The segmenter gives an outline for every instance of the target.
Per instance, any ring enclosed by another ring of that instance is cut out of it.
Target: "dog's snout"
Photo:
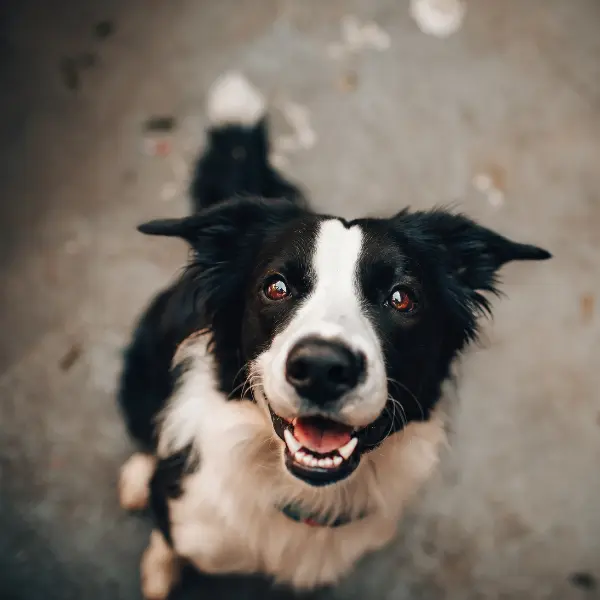
[[[314,338],[308,338],[298,342],[289,352],[286,364],[286,379],[295,389],[300,396],[318,404],[324,404],[337,399],[355,387],[364,376],[365,366],[365,356],[361,353],[355,352],[343,344],[339,342]]]

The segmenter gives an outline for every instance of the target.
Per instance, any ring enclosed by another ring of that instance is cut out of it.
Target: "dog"
[[[138,227],[145,234],[182,238],[192,249],[191,260],[179,278],[155,298],[140,320],[126,355],[118,399],[130,432],[141,448],[122,466],[119,497],[125,509],[151,508],[155,526],[141,564],[143,594],[149,599],[163,600],[177,583],[181,565],[186,562],[207,573],[261,573],[302,590],[336,583],[365,554],[382,547],[393,538],[404,508],[435,467],[444,439],[444,421],[438,406],[453,361],[476,336],[478,319],[490,310],[489,295],[497,293],[497,271],[509,261],[550,259],[546,249],[511,241],[462,215],[441,209],[413,212],[405,208],[390,218],[364,218],[350,221],[310,211],[304,193],[270,166],[265,100],[248,81],[235,72],[218,80],[208,97],[208,144],[197,165],[192,187],[194,213],[186,218],[154,220]]]

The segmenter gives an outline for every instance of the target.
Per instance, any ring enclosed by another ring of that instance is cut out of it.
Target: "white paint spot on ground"
[[[346,15],[341,22],[341,41],[330,44],[327,49],[327,53],[330,58],[336,60],[342,59],[348,55],[357,53],[364,50],[369,49],[380,51],[387,50],[391,44],[390,35],[372,20],[363,24],[355,15]]]
[[[438,37],[443,38],[450,36],[458,30],[462,24],[466,11],[466,3],[462,0],[411,0],[410,9],[411,14],[419,27],[424,33]]]
[[[475,189],[485,195],[490,205],[496,208],[498,208],[504,204],[504,193],[496,184],[492,175],[485,173],[478,173],[473,177],[472,184]]]
[[[317,136],[315,131],[312,126],[310,112],[308,108],[300,104],[290,101],[284,101],[280,108],[282,114],[292,130],[292,134],[282,135],[276,138],[273,144],[273,151],[270,156],[270,160],[275,167],[280,168],[287,166],[289,162],[287,155],[298,151],[311,149],[317,143]]]

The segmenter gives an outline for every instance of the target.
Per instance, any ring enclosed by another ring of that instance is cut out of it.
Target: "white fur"
[[[363,242],[363,233],[359,226],[346,227],[344,223],[336,219],[322,221],[318,232],[312,267],[316,277],[316,283],[311,293],[286,327],[275,336],[269,349],[259,356],[251,369],[261,382],[266,396],[274,411],[284,418],[291,419],[296,416],[300,399],[285,377],[285,365],[289,351],[302,337],[313,336],[341,341],[353,350],[361,352],[366,356],[367,375],[364,381],[341,399],[343,406],[341,414],[347,424],[359,427],[368,425],[382,412],[387,400],[387,379],[384,360],[379,340],[372,325],[362,310],[361,301],[362,293],[358,284],[358,268]]]
[[[201,457],[199,470],[184,479],[182,497],[170,501],[171,533],[176,554],[189,560],[204,572],[262,572],[298,587],[311,587],[336,581],[365,553],[385,545],[395,534],[397,522],[407,502],[431,472],[437,462],[438,446],[445,436],[440,416],[432,416],[428,422],[409,424],[405,430],[390,437],[377,449],[364,455],[355,473],[347,479],[334,485],[318,488],[307,485],[290,475],[283,463],[283,444],[275,434],[265,408],[249,401],[229,400],[218,391],[213,372],[214,363],[203,338],[197,337],[177,352],[177,360],[193,361],[165,412],[161,429],[160,452],[165,454],[191,444]],[[313,512],[358,515],[366,510],[368,516],[337,528],[313,527],[288,519],[277,507],[294,500]],[[165,560],[166,578],[172,577],[172,562]],[[152,568],[159,568],[160,561],[154,560]]]
[[[149,494],[149,483],[155,469],[156,463],[156,457],[143,453],[139,452],[132,455],[121,468],[119,483],[119,498],[121,507],[127,510],[142,510],[147,507]]]
[[[228,72],[217,79],[209,91],[207,103],[207,110],[208,118],[212,126],[220,127],[232,124],[237,124],[249,127],[254,126],[263,116],[265,112],[265,101],[261,93],[239,72]]]

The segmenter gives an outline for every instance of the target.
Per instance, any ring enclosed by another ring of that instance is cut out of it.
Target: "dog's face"
[[[410,421],[427,419],[455,355],[476,332],[476,313],[489,308],[480,291],[493,291],[497,268],[511,260],[549,258],[549,253],[533,246],[516,244],[462,217],[439,211],[427,213],[401,213],[390,219],[366,219],[349,222],[307,212],[284,201],[235,200],[185,220],[153,222],[142,227],[146,233],[183,236],[195,250],[188,284],[198,305],[194,308],[205,315],[212,333],[223,390],[228,393],[242,386],[237,375],[243,371],[254,399],[271,415],[275,434],[281,438],[285,466],[291,474],[311,485],[331,484],[346,478],[356,469],[363,455]]]

